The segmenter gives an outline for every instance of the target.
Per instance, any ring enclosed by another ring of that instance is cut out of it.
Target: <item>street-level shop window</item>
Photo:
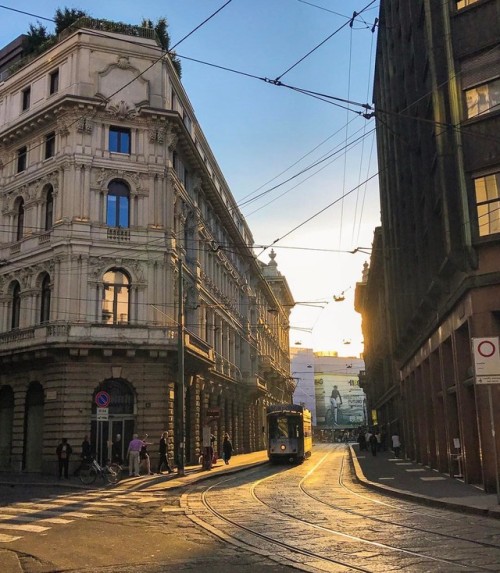
[[[27,148],[28,147],[24,146],[20,148],[19,148],[17,152],[17,172],[19,173],[25,171],[27,166]]]
[[[111,269],[105,273],[103,278],[102,309],[102,314],[101,319],[104,324],[128,324],[129,316],[129,303],[130,281],[125,271],[118,269]]]
[[[109,151],[112,152],[127,154],[130,154],[131,150],[131,131],[129,128],[125,128],[113,126],[110,126],[109,131]]]
[[[122,181],[113,180],[108,187],[106,224],[113,227],[129,228],[129,216],[130,190]]]
[[[485,83],[465,90],[466,103],[467,107],[467,117],[470,118],[491,112],[500,110],[500,77]]]
[[[500,172],[474,179],[476,198],[477,211],[479,234],[481,237],[500,232]]]

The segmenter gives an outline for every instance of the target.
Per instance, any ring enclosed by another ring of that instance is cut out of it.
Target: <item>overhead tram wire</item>
[[[343,195],[321,209],[298,225],[293,228],[282,236],[276,239],[272,243],[267,246],[260,252],[258,256],[260,256],[268,249],[272,247],[277,243],[297,230],[336,204],[344,198],[352,193],[363,184],[367,183],[371,180],[379,175],[381,171],[378,171],[371,176],[363,182],[354,187]]]
[[[287,194],[301,185],[333,163],[339,157],[336,157],[323,166],[319,169],[305,178],[289,189],[288,189],[273,199],[269,201],[264,205],[245,215],[246,219],[247,218],[264,208],[271,204],[280,198]],[[349,149],[345,148],[338,150],[331,154],[325,159],[330,159],[334,155],[343,151],[344,155],[354,147],[360,140],[364,140],[364,138],[374,132],[375,128],[369,131],[371,132],[365,133],[356,140],[348,144]]]
[[[272,81],[272,83],[279,83],[282,77],[288,73],[318,49],[349,24],[351,20],[349,20],[342,25],[326,38],[291,66]],[[372,0],[359,12],[355,12],[355,15],[358,16],[368,9],[372,5],[378,0]]]

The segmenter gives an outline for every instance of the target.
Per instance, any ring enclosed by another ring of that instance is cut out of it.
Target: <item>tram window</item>
[[[300,418],[294,417],[284,417],[272,417],[269,421],[269,435],[271,439],[298,438],[301,436],[301,422]]]

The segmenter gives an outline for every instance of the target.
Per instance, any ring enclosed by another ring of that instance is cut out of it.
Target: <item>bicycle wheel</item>
[[[86,465],[80,469],[79,475],[80,479],[83,484],[88,485],[94,483],[97,477],[97,472],[96,468],[92,465]]]
[[[121,477],[121,471],[122,469],[120,465],[115,463],[113,463],[106,467],[105,471],[105,475],[108,482],[112,484],[117,484]]]

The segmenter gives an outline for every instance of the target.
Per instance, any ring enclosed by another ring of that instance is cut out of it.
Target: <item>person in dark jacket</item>
[[[64,478],[68,479],[69,460],[72,452],[72,448],[68,442],[66,438],[62,438],[61,443],[57,446],[56,450],[56,454],[58,458],[58,466],[59,480],[63,477],[64,472]]]
[[[111,461],[120,465],[124,464],[123,463],[122,450],[122,446],[121,435],[117,433],[115,440],[112,445],[111,453],[112,453],[111,457]]]
[[[224,434],[224,435],[222,447],[223,457],[225,463],[227,466],[232,455],[233,449],[232,444],[227,433]]]
[[[371,451],[373,456],[376,456],[378,447],[378,441],[376,435],[373,433],[372,432],[369,438],[369,443]]]
[[[163,466],[165,466],[169,474],[173,472],[169,464],[167,454],[167,438],[166,440],[167,433],[163,432],[160,439],[159,444],[159,460],[157,473],[161,475]]]
[[[83,466],[87,464],[92,461],[93,456],[92,455],[92,451],[91,446],[88,435],[85,435],[84,439],[81,445],[81,461],[79,466],[74,472],[73,476],[78,476]]]

